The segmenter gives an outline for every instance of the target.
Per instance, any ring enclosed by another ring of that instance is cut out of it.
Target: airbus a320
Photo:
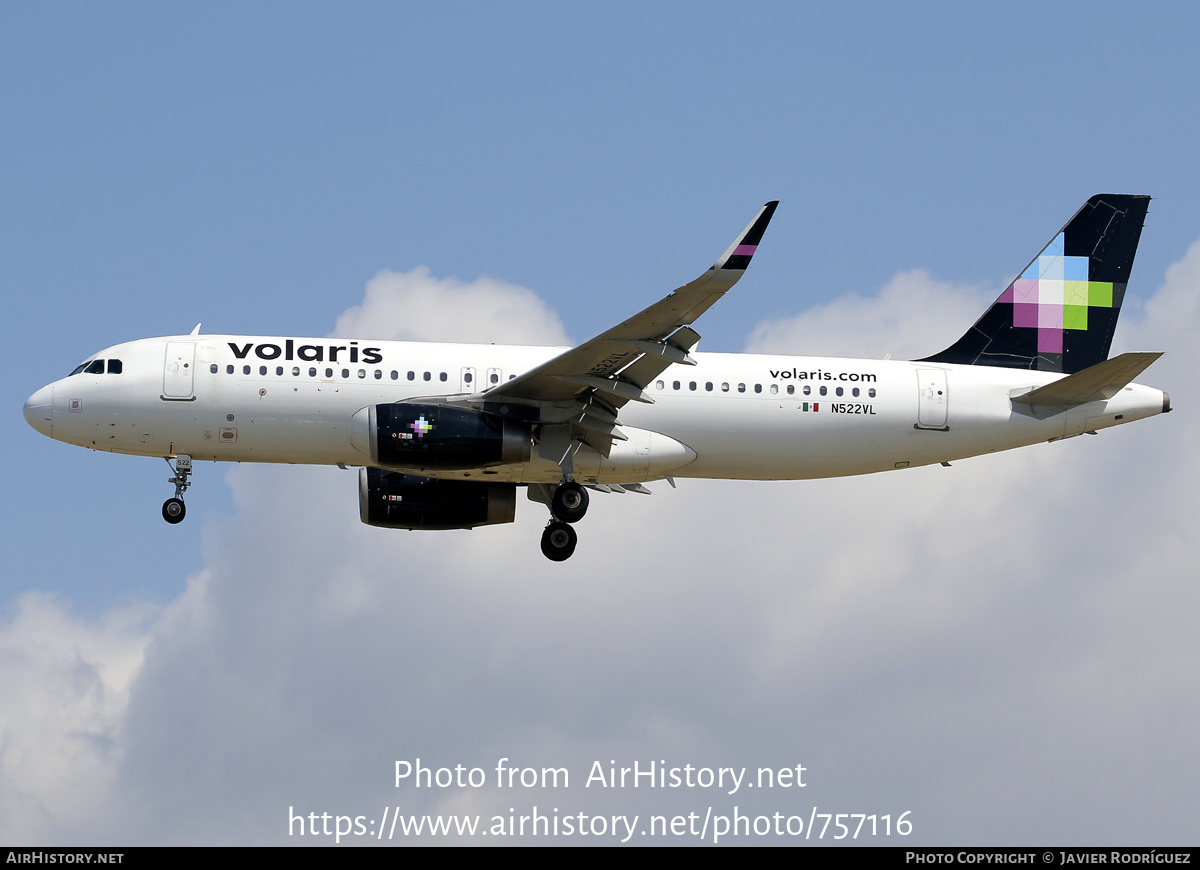
[[[358,466],[360,519],[371,525],[397,529],[462,529],[514,521],[518,488],[550,510],[540,547],[551,561],[567,560],[577,547],[576,525],[589,509],[589,493],[647,493],[646,483],[679,478],[804,479],[863,474],[939,463],[1087,433],[1170,411],[1168,393],[1133,382],[1161,353],[1108,355],[1150,197],[1106,194],[1091,197],[964,335],[941,353],[911,361],[694,352],[700,336],[691,326],[745,274],[778,203],[768,202],[710,269],[641,312],[574,348],[223,335],[191,334],[127,341],[91,355],[67,376],[36,391],[24,404],[24,417],[41,434],[89,449],[166,458],[176,490],[161,509],[167,523],[182,522],[195,460]]]

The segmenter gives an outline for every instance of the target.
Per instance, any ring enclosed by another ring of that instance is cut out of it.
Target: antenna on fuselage
[[[198,322],[189,334],[193,336],[198,335],[202,324]]]

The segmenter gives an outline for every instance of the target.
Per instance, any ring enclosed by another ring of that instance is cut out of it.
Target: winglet
[[[780,201],[769,201],[760,211],[737,239],[716,262],[711,270],[735,270],[746,271],[753,256]]]

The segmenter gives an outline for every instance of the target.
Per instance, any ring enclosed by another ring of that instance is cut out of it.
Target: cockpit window
[[[123,369],[122,361],[118,359],[110,359],[107,363],[107,372],[110,374],[121,374]]]
[[[71,371],[68,377],[76,375],[84,371],[84,369],[93,361],[88,361],[81,364]]]
[[[84,373],[99,374],[104,374],[104,360],[94,360],[84,369]]]

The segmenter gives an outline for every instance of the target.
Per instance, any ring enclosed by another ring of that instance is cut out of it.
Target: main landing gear
[[[577,534],[570,524],[577,522],[586,514],[589,502],[588,493],[581,485],[567,478],[555,490],[550,500],[551,518],[542,535],[541,544],[542,553],[549,559],[558,562],[564,561],[572,555],[576,547],[578,539]]]
[[[168,483],[172,483],[176,486],[175,496],[165,501],[162,507],[162,515],[165,521],[171,524],[177,524],[183,521],[187,512],[182,496],[190,484],[189,478],[192,472],[192,458],[187,455],[178,455],[173,466],[169,457],[164,457],[174,476],[168,479]]]
[[[552,519],[546,527],[542,535],[541,544],[542,553],[549,559],[558,562],[564,561],[572,555],[576,547],[578,539],[576,531],[568,524],[561,521]]]

